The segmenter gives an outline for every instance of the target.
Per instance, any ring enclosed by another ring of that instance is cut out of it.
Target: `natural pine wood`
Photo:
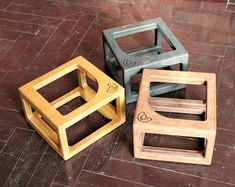
[[[134,155],[136,158],[157,160],[166,161],[211,165],[216,133],[216,79],[215,74],[210,73],[188,72],[184,72],[146,69],[143,72],[137,104],[135,113],[133,129],[134,129]],[[185,84],[200,85],[205,84],[207,88],[207,96],[206,101],[196,100],[164,98],[154,97],[149,96],[150,82],[157,82],[174,83]],[[155,147],[143,145],[145,133],[179,136],[182,136],[198,138],[204,138],[205,142],[204,151],[185,150],[159,147]],[[201,121],[181,119],[177,119],[165,117],[154,111],[173,112],[191,114],[201,114],[205,112],[206,116],[205,121]]]
[[[82,57],[80,56],[62,65],[34,80],[19,88],[20,95],[26,119],[36,130],[51,146],[64,160],[67,160],[110,132],[125,122],[125,109],[124,88],[110,78],[97,68]],[[98,110],[103,115],[111,121],[79,142],[72,146],[68,146],[68,139],[66,133],[66,129],[95,111]],[[69,92],[49,103],[46,99],[41,96],[37,90],[43,87],[74,70],[78,70],[79,72],[78,76],[79,86]],[[73,111],[65,115],[60,114],[56,109],[79,96],[88,102]],[[90,87],[88,85],[86,81],[86,76],[97,82],[99,87],[97,93]],[[116,100],[116,108],[109,102]]]

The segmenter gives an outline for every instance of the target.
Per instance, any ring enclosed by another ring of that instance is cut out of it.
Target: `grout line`
[[[17,56],[19,57],[15,60],[14,64],[13,62],[12,64],[6,71],[6,72],[2,78],[3,81],[7,75],[8,75],[9,71],[13,66],[14,68],[14,65],[18,64],[19,59],[22,57],[22,54],[24,54],[24,53],[28,48],[31,44],[31,43],[27,41],[28,44],[26,45],[23,51],[21,55]],[[23,41],[19,39],[17,39],[15,43],[15,44],[19,41]],[[16,112],[18,110],[12,110]],[[3,109],[6,110],[8,109]]]
[[[29,72],[29,70],[31,66],[37,58],[41,53],[45,47],[54,35],[60,26],[62,25],[63,21],[63,19],[58,26],[47,40],[35,56],[32,61],[28,66],[28,70],[24,73]],[[18,83],[22,80],[23,76],[23,75],[18,79],[17,83]]]
[[[60,17],[54,16],[56,17],[41,14],[35,13],[37,14],[33,13],[28,13],[16,11],[9,10],[5,10],[5,11],[13,13],[17,13],[22,14],[33,16],[39,16],[49,18],[62,20],[66,20],[67,19],[64,17],[65,16]],[[27,5],[23,4],[11,3],[14,5],[16,5],[26,7],[32,7],[32,8],[35,6],[31,5]],[[84,15],[91,15],[95,16],[95,14],[87,13],[86,14],[86,10],[83,10],[80,12]],[[86,7],[80,7],[83,8],[88,8]],[[72,19],[68,19],[67,20],[74,20]],[[70,6],[72,6],[71,3]],[[64,5],[67,6],[69,5]],[[62,6],[64,6],[63,4]],[[78,11],[77,13],[79,13]],[[66,16],[68,15],[64,15]]]
[[[5,50],[3,55],[1,56],[0,61],[3,59],[10,50],[14,44],[15,44],[17,40],[10,40],[8,41],[12,41],[12,44],[7,48],[9,49]],[[9,39],[1,39],[3,40],[7,40]]]
[[[52,183],[51,184],[51,185],[55,184],[56,186],[57,184],[64,187],[72,187],[70,185],[66,185],[59,183],[54,182]]]
[[[154,187],[152,185],[148,185],[143,183],[133,181],[126,179],[125,179],[118,177],[115,176],[115,177],[101,173],[98,173],[87,170],[82,170],[85,172],[90,173],[94,175],[97,175],[106,177],[110,178],[117,179],[128,182],[136,184],[141,185],[148,187]]]
[[[82,171],[84,168],[86,164],[90,154],[92,150],[95,143],[95,141],[90,147],[90,149],[86,158],[83,165],[77,178],[73,186],[75,187],[78,182],[81,175]],[[104,122],[106,118],[104,117],[102,121],[100,122],[103,123]],[[98,141],[97,139],[96,143]]]
[[[69,58],[71,59],[75,54],[77,50],[83,41],[88,32],[93,24],[97,18],[98,18],[99,14],[97,15],[96,16],[91,23],[87,29],[87,30],[82,37],[78,44],[75,48],[73,52],[70,56]]]
[[[33,14],[21,12],[14,11],[8,10],[4,10],[4,12],[14,13],[19,14],[31,16],[36,16],[44,18],[44,17],[50,19],[56,19],[61,21],[63,19],[56,17],[49,16],[43,15]],[[23,5],[21,4],[16,4],[19,5]],[[15,4],[17,3],[12,3]],[[24,4],[23,6],[25,6]]]
[[[50,187],[51,187],[51,186],[53,183],[62,165],[65,161],[61,160],[60,166],[58,168],[51,182]],[[55,154],[57,154],[56,152]]]
[[[0,139],[0,142],[7,143],[7,141],[5,140]]]
[[[10,4],[3,9],[3,10],[7,10],[11,5],[12,3],[13,5],[14,0],[11,1],[13,2],[9,3]]]
[[[53,28],[57,28],[57,26],[48,25],[46,24],[42,24],[30,22],[20,21],[12,19],[1,18],[0,16],[0,20],[5,21],[12,22],[21,23],[29,25],[38,26],[45,27],[45,26]],[[19,30],[19,32],[24,32],[34,34],[36,33],[30,32],[28,32]],[[13,30],[15,29],[10,29]]]
[[[14,128],[14,129],[9,137],[8,136],[7,142],[10,140],[13,135],[13,134],[16,130],[16,128]]]
[[[163,14],[165,10],[167,10],[167,8],[165,8],[165,6],[166,0],[164,0],[162,3],[160,10],[159,17],[162,17],[162,13]]]
[[[119,133],[117,137],[113,147],[110,154],[110,159],[112,157],[114,150],[116,146],[117,142],[118,141],[124,127],[124,125],[127,121],[122,125],[121,124],[121,128]],[[131,103],[129,108],[127,112],[126,113],[126,119],[127,119],[130,113],[130,111],[132,107],[133,103]],[[105,166],[104,170],[104,172],[106,168]]]
[[[1,153],[2,153],[4,149],[7,145],[8,142],[11,138],[16,130],[16,129],[15,127],[11,134],[6,141],[5,145],[3,147],[0,152]],[[3,124],[1,123],[0,123],[1,125]]]
[[[1,107],[0,105],[0,110],[11,111],[11,112],[15,112],[19,113],[20,112],[24,110],[18,109],[20,110],[16,109],[9,108]],[[6,72],[6,74],[2,77],[5,78],[5,76],[6,76],[8,72]]]
[[[202,42],[195,41],[185,40],[184,39],[179,41],[183,41],[191,43],[200,44],[204,44],[209,46],[220,47],[226,48],[228,45],[215,44]],[[225,49],[224,48],[224,50],[225,50]],[[219,55],[218,54],[218,56],[219,56]]]
[[[93,143],[90,148],[89,152],[85,160],[83,165],[77,178],[73,186],[74,187],[75,187],[78,182],[84,167],[85,167],[85,163],[86,164],[91,151],[95,143]]]
[[[61,44],[61,45],[57,50],[55,53],[55,56],[60,56],[59,55],[59,54],[64,47],[65,44],[66,46],[67,41],[69,41],[72,36],[73,38],[74,34],[75,34],[79,33],[76,31],[76,27],[78,26],[82,16],[80,16],[78,20],[74,21],[76,20],[70,20],[75,22],[72,28],[71,29],[71,30],[68,35]],[[52,60],[48,63],[48,66],[53,67]],[[30,66],[31,68],[32,63]],[[56,59],[58,57],[54,58]],[[66,77],[65,78],[66,80]]]
[[[226,129],[219,127],[216,128],[218,129],[230,132],[235,133],[235,130]]]
[[[33,132],[35,132],[37,131],[33,129],[29,129],[20,127],[14,127],[17,129],[25,130]],[[27,124],[29,124],[28,122]],[[32,127],[31,125],[30,127]],[[8,126],[9,126],[9,125],[8,124]]]
[[[218,161],[213,161],[214,163],[223,164],[222,168],[224,168],[224,164],[226,163]],[[229,165],[230,166],[235,167],[235,164],[228,163]]]
[[[219,84],[220,86],[221,79],[223,68],[224,63],[225,59],[225,56],[227,52],[227,48],[225,48],[223,60],[222,61],[220,70],[219,75],[219,79],[217,85],[217,89],[216,93],[218,93],[219,89]]]
[[[31,140],[34,134],[34,132],[33,132],[30,137],[28,141],[25,145],[25,146],[22,151],[18,158],[17,157],[17,161],[14,166],[12,170],[11,171],[11,172],[8,176],[3,186],[4,187],[6,186],[7,182],[15,169],[18,164],[19,160],[21,160],[21,156],[22,156],[24,152],[27,148],[29,144],[29,143]]]
[[[36,166],[29,179],[27,185],[26,183],[26,187],[28,187],[28,185],[29,185],[32,178],[40,164],[42,159],[46,152],[48,148],[48,143],[43,153]],[[47,143],[47,142],[46,141],[46,143]]]
[[[23,34],[21,33],[25,34],[29,34],[33,36],[34,36],[38,33],[37,32],[23,31],[18,29],[10,28],[1,28],[1,30],[9,31],[7,30],[17,32],[20,34]],[[37,26],[38,26],[38,25],[37,24]],[[43,27],[43,26],[42,25],[42,27]]]
[[[216,143],[214,144],[217,145],[218,145],[223,147],[235,149],[235,146],[231,145],[229,145],[231,146],[222,144]]]
[[[0,149],[0,154],[2,154],[2,152],[5,147],[7,143],[5,141],[5,143],[1,150]],[[1,143],[1,139],[0,141]]]
[[[116,158],[112,158],[113,160],[117,160],[121,162],[125,162],[130,164],[134,164],[138,165],[152,168],[161,170],[175,173],[184,175],[193,177],[203,179],[205,180],[217,182],[223,184],[234,185],[234,183],[224,182],[218,180],[212,179],[207,178],[191,174],[187,173],[185,173],[177,171],[170,169],[159,167],[151,165],[143,164],[144,163],[139,163],[135,161],[133,162],[129,161]]]

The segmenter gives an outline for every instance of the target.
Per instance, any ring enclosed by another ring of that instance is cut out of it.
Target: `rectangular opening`
[[[58,79],[43,87],[37,90],[48,102],[51,102],[79,86],[78,77],[78,71],[80,70],[75,70]]]
[[[200,156],[204,157],[206,144],[206,139],[202,138],[189,137],[181,136],[175,136],[158,134],[154,134],[146,133],[145,135],[143,144],[145,151],[153,151],[157,152],[158,151],[163,153],[168,151],[172,151],[172,154],[186,154],[190,153],[199,155]]]
[[[33,118],[31,118],[32,122],[35,126],[37,126],[36,130],[37,129],[38,130],[52,142],[49,143],[53,144],[54,147],[58,149],[59,149],[58,139],[57,135],[55,131],[51,125],[36,111],[32,108],[33,116]]]
[[[47,101],[51,103],[53,107],[57,109],[62,115],[66,115],[84,104],[92,98],[94,97],[98,90],[98,83],[90,78],[88,75],[85,77],[85,81],[90,89],[86,89],[85,92],[79,84],[79,75],[80,71],[79,70],[75,70],[71,72],[60,78],[40,89],[38,91]],[[86,91],[86,94],[82,94],[85,93]]]
[[[127,53],[132,52],[134,52],[136,48],[137,49],[147,46],[154,46],[154,30],[148,30],[150,31],[146,31],[134,34],[127,35],[122,37],[116,38],[116,40],[119,46],[123,51]]]
[[[142,77],[142,74],[143,70],[140,71],[136,74],[132,76],[130,81],[131,87],[131,91],[137,93],[138,93]],[[161,84],[163,83],[154,83],[150,86],[153,87]]]
[[[140,70],[139,72],[131,77],[131,81],[130,82],[131,86],[131,90],[132,92],[136,92],[137,93],[139,89],[141,81],[142,75],[143,70]],[[171,70],[180,71],[180,64],[174,64],[176,65],[169,66],[162,68],[158,68],[161,70]],[[158,86],[162,84],[163,84],[165,83],[160,83],[152,82],[150,86],[151,87]]]
[[[204,85],[185,85],[187,86],[183,89],[177,90],[173,95],[166,97],[153,96],[149,97],[149,103],[153,110],[162,115],[166,117],[181,119],[186,119],[204,121],[206,120],[206,86]],[[176,87],[182,85],[180,84],[169,84],[168,82],[168,84]],[[150,87],[156,84],[156,82],[150,82]]]
[[[161,43],[161,45],[160,43],[163,53],[164,53],[172,51],[176,49],[175,46],[171,43],[172,42],[167,39],[167,37],[166,39],[162,33],[163,32],[159,30],[158,35],[159,39],[160,37]]]
[[[69,146],[72,146],[100,128],[112,120],[106,118],[98,112],[96,111],[73,125],[67,129],[66,130],[68,141]]]
[[[74,145],[91,134],[99,129],[108,123],[112,121],[111,115],[116,115],[117,113],[115,106],[114,107],[116,99],[112,101],[99,109],[99,111],[96,111],[92,113],[76,123],[66,129],[66,133],[68,138],[68,142],[69,146],[73,146]],[[104,114],[104,110],[105,112],[107,114]],[[114,105],[110,104],[113,103]]]
[[[116,40],[120,48],[129,55],[141,57],[151,57],[151,56],[169,52],[174,50],[176,49],[174,45],[167,39],[164,36],[160,30],[156,28],[156,29],[141,32],[124,36],[122,37],[116,38]]]
[[[74,110],[78,108],[87,102],[81,97],[77,97],[75,98],[74,99],[70,101],[58,108],[57,109],[62,115],[66,115],[73,111]]]

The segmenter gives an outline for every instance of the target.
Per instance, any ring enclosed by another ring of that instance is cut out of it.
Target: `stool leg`
[[[188,63],[181,63],[180,66],[180,71],[187,71],[188,69]]]
[[[104,59],[106,65],[109,60],[110,62],[110,58],[112,54],[112,52],[105,39],[103,35],[103,44],[104,58]]]
[[[21,96],[20,97],[22,102],[23,108],[27,121],[30,121],[30,119],[32,116],[32,108],[26,100]]]
[[[159,47],[161,48],[162,40],[162,36],[159,30],[157,29],[155,29],[155,43],[154,44]]]
[[[185,62],[180,63],[180,71],[188,71],[188,60],[183,61]]]
[[[119,76],[117,70],[116,71],[115,66],[120,66],[118,62],[114,60],[111,63],[110,55],[112,54],[112,50],[111,52],[110,48],[104,38],[103,36],[103,46],[104,56],[105,68],[105,72],[110,76],[116,80],[119,84],[122,84],[122,80]],[[115,59],[114,56],[113,59]]]
[[[67,138],[66,131],[65,129],[59,129],[58,131],[58,135],[59,143],[60,147],[59,148],[62,156],[66,161],[69,157],[69,149],[68,142]]]
[[[123,91],[123,95],[122,93],[116,100],[117,115],[121,120],[125,120],[125,96]]]
[[[82,89],[83,88],[87,86],[86,77],[86,73],[80,70],[78,70],[78,77],[79,85]]]
[[[135,75],[139,72],[141,71],[138,69],[134,70],[128,71],[124,71],[124,75],[123,84],[125,88],[126,104],[130,103],[134,101],[136,101],[138,94],[138,92],[132,92],[131,87],[131,77]]]
[[[210,165],[212,160],[212,157],[214,149],[215,137],[209,137],[211,138],[207,138],[207,140],[205,150],[205,158],[207,161],[207,163],[206,164]]]
[[[134,132],[133,134],[133,138],[134,146],[133,144],[134,152],[134,157],[139,158],[141,158],[142,150],[144,142],[145,133],[141,132],[137,132],[136,130],[132,131]]]
[[[131,98],[131,75],[128,74],[130,73],[124,72],[124,80],[123,81],[125,89],[126,101],[127,103]]]

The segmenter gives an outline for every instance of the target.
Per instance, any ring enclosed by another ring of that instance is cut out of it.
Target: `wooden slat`
[[[154,111],[169,112],[181,113],[192,114],[201,114],[206,111],[206,105],[203,101],[199,100],[180,99],[167,98],[155,97],[151,97],[149,102]]]
[[[179,157],[188,157],[199,158],[203,159],[203,153],[205,152],[201,151],[195,150],[190,150],[176,149],[172,148],[156,147],[148,146],[144,146],[142,147],[143,151],[144,152],[155,153],[161,155],[161,154],[164,155],[176,157],[178,156]]]

